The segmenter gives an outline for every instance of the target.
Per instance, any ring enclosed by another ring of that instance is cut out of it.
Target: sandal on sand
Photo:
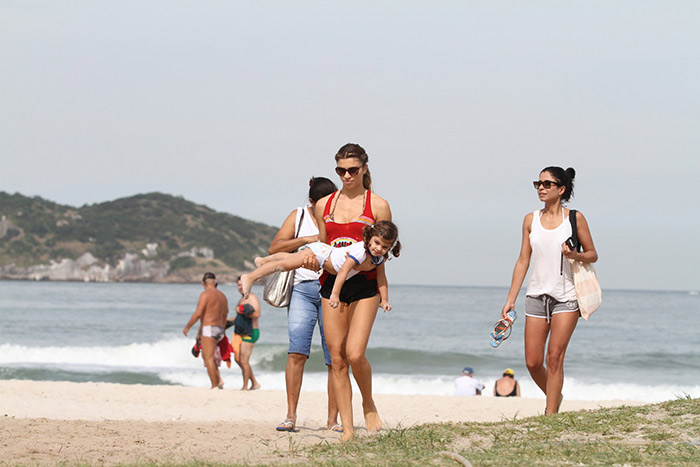
[[[331,430],[329,431],[333,431],[339,433],[343,433],[343,426],[340,424],[335,424],[327,429]]]
[[[292,432],[296,431],[295,430],[295,421],[286,420],[281,423],[276,428],[277,431]]]

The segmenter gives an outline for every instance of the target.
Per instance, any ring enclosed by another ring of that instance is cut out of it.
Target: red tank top
[[[336,223],[331,215],[331,210],[334,203],[334,199],[338,192],[332,193],[324,209],[323,218],[325,225],[327,237],[326,242],[335,248],[347,246],[354,243],[362,241],[362,232],[364,227],[368,225],[371,226],[376,222],[371,209],[371,191],[367,190],[363,213],[356,219],[348,223]]]
[[[364,227],[368,225],[372,226],[375,222],[371,207],[371,191],[367,189],[366,194],[364,209],[361,215],[356,219],[348,223],[339,223],[335,222],[331,215],[332,206],[334,205],[334,198],[339,192],[332,193],[324,208],[323,217],[327,236],[326,243],[330,244],[334,248],[347,246],[357,242],[362,241],[362,232]],[[366,274],[368,279],[372,279],[376,278],[376,270],[362,272],[359,274]],[[324,271],[320,282],[323,283],[328,273]]]

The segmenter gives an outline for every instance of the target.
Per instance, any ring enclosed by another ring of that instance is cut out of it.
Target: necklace
[[[334,212],[339,198],[342,193],[342,191],[338,191],[338,196],[335,197],[331,211],[329,215],[330,220],[334,222],[335,222],[334,216]],[[363,212],[366,201],[366,196],[367,190],[364,190],[363,197],[363,203],[362,201],[363,208]]]

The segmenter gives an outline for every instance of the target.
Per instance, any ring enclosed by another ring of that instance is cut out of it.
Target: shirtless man
[[[228,302],[224,294],[218,290],[215,276],[212,272],[208,272],[203,275],[202,284],[205,290],[201,293],[196,310],[183,330],[184,335],[187,336],[189,330],[197,321],[202,320],[199,332],[201,338],[202,356],[213,388],[223,389],[223,383],[214,357],[217,344],[224,336],[225,328],[228,312]]]
[[[242,370],[243,378],[243,385],[242,390],[255,390],[261,387],[254,375],[250,363],[250,359],[255,343],[258,339],[260,334],[258,322],[260,315],[260,304],[259,300],[255,294],[251,293],[245,299],[242,282],[239,276],[237,283],[238,289],[241,294],[241,298],[237,306],[248,304],[253,307],[255,311],[249,317],[252,321],[253,334],[249,335],[243,336],[240,348],[240,358],[237,358],[236,361]]]

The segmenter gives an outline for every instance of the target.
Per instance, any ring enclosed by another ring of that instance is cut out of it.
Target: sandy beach
[[[112,464],[143,462],[184,462],[195,460],[233,463],[303,462],[305,458],[298,448],[314,444],[338,442],[338,434],[326,430],[326,394],[321,392],[303,392],[298,410],[297,433],[276,432],[275,426],[285,418],[286,406],[284,391],[261,391],[244,392],[232,389],[216,390],[176,386],[131,385],[99,383],[42,382],[18,380],[4,380],[0,385],[0,463],[42,465],[60,463]],[[521,418],[542,414],[544,399],[436,396],[376,395],[375,399],[386,428],[407,427],[430,422],[453,422],[496,421],[516,417]],[[561,411],[572,411],[624,405],[639,405],[629,401],[574,401],[564,400]],[[354,396],[357,436],[369,436],[363,427],[359,395]]]

